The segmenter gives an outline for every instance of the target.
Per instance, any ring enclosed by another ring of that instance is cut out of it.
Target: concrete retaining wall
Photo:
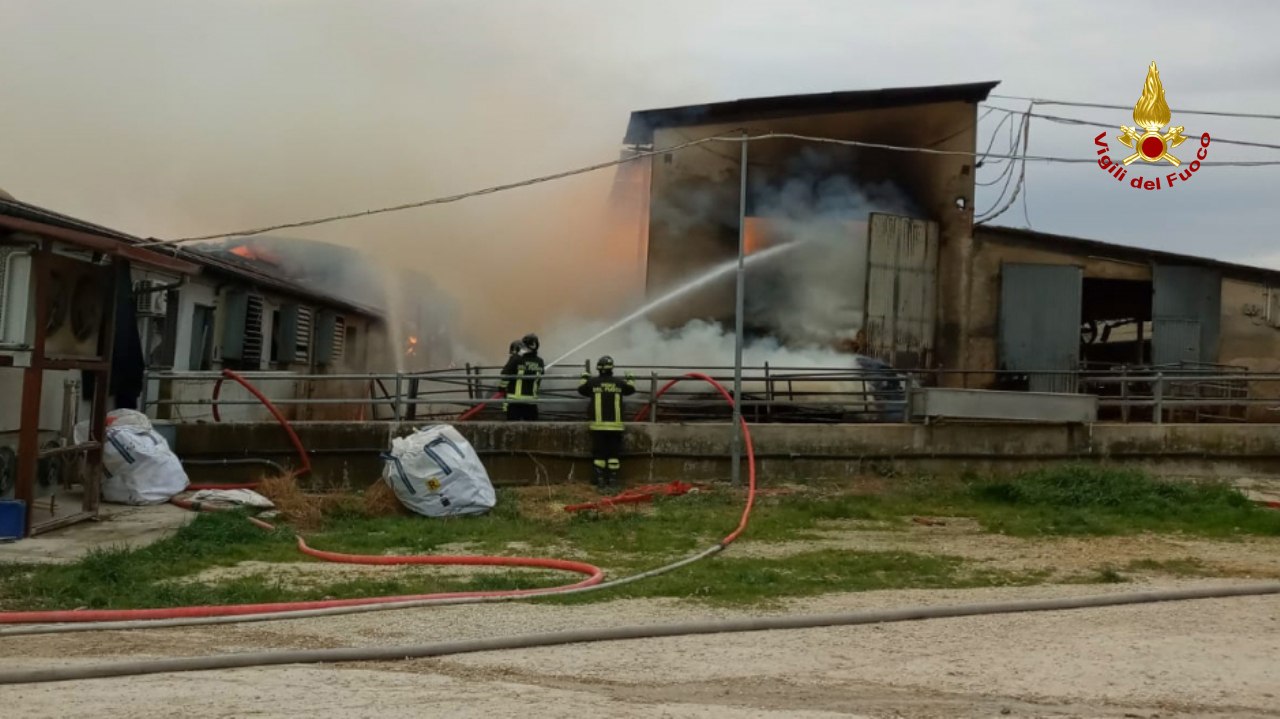
[[[1078,461],[1132,464],[1174,476],[1232,478],[1246,477],[1280,478],[1280,425],[997,425],[993,424],[911,425],[800,425],[766,424],[751,427],[761,471],[771,482],[839,478],[861,474],[994,472],[1015,472],[1053,462]],[[520,484],[586,479],[589,473],[589,437],[582,423],[532,423],[475,422],[456,425],[483,457],[496,484]],[[635,424],[627,430],[623,477],[630,482],[684,480],[711,481],[728,479],[731,429],[729,424]],[[365,487],[381,474],[379,452],[387,450],[392,434],[410,432],[411,426],[386,423],[301,423],[295,426],[304,445],[312,452],[316,487]],[[176,424],[176,449],[183,458],[263,457],[286,463],[296,462],[284,432],[274,423]],[[236,467],[191,467],[193,481],[237,481],[262,470]]]

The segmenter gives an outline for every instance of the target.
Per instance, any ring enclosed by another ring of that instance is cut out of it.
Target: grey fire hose
[[[771,617],[577,630],[435,643],[400,647],[369,647],[261,652],[122,662],[95,665],[0,672],[0,685],[52,682],[165,673],[297,664],[369,661],[392,661],[470,653],[606,641],[726,633],[845,626],[971,616],[1094,608],[1172,601],[1280,594],[1280,582],[1239,586],[1153,591],[1099,596],[888,609],[836,614]]]

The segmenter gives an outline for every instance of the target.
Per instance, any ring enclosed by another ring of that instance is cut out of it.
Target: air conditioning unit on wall
[[[135,308],[138,315],[142,317],[165,317],[167,310],[167,291],[156,289],[162,285],[154,281],[144,279],[135,283],[133,291],[136,303]]]

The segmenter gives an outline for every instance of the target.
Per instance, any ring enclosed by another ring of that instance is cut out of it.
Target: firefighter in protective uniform
[[[515,353],[516,343],[512,345],[512,353],[503,369],[500,387],[506,398],[503,406],[507,420],[518,421],[535,421],[539,418],[537,404],[529,400],[537,400],[541,379],[545,369],[545,363],[538,354],[539,340],[535,334],[526,334],[519,343],[519,353]]]
[[[589,426],[592,441],[593,483],[599,491],[617,491],[620,487],[618,481],[623,444],[623,398],[636,392],[633,375],[628,371],[625,381],[620,381],[613,376],[614,360],[607,355],[600,358],[596,364],[598,375],[593,378],[587,373],[583,373],[578,390],[579,394],[591,400],[588,408]]]

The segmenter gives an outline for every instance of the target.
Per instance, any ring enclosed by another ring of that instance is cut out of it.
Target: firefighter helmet
[[[524,346],[531,351],[536,352],[539,348],[539,341],[536,334],[530,333],[524,336],[521,341]]]
[[[602,373],[611,373],[614,368],[614,361],[612,357],[608,355],[600,357],[596,364],[597,370]]]
[[[523,350],[523,344],[519,341],[513,341],[509,346],[509,354],[515,355],[520,354]]]

